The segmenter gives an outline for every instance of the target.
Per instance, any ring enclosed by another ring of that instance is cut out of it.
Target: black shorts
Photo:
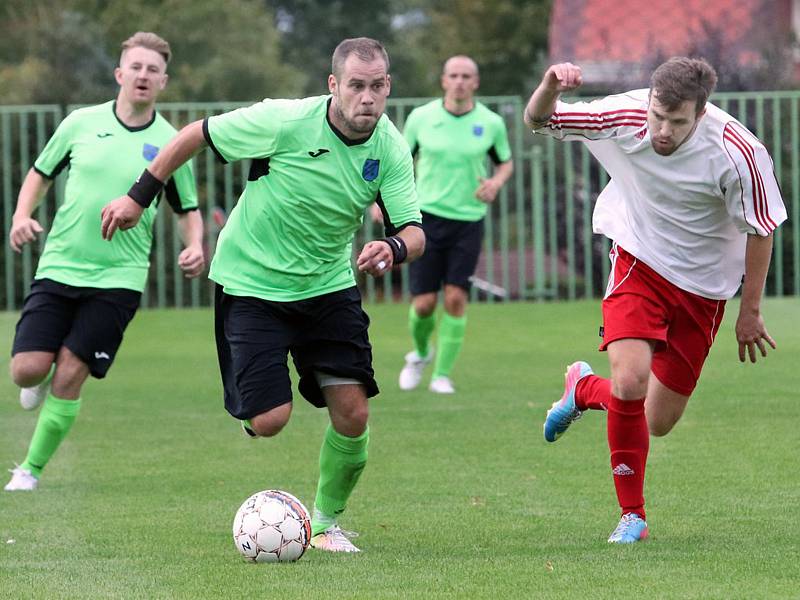
[[[368,398],[379,393],[372,366],[372,351],[368,336],[369,319],[361,306],[361,295],[356,287],[298,301],[278,302],[226,294],[217,284],[215,298],[215,323],[217,350],[224,391],[225,408],[236,419],[246,419],[292,401],[292,393],[286,357],[290,351],[300,379],[299,390],[303,397],[316,407],[326,407],[325,401],[313,371],[357,380],[365,385]]]
[[[107,289],[71,286],[48,279],[37,279],[32,282],[30,293],[25,299],[12,347],[12,356],[22,352],[39,351],[56,353],[63,345],[89,366],[90,374],[96,378],[104,378],[112,363],[123,338],[124,331],[140,305],[141,293],[133,290],[119,288]]]
[[[455,285],[469,291],[471,285],[469,279],[474,274],[481,251],[483,237],[484,221],[459,221],[440,217],[423,212],[422,225],[426,238],[425,252],[420,258],[409,264],[410,290],[414,296],[426,293],[437,292],[441,289],[443,284]]]

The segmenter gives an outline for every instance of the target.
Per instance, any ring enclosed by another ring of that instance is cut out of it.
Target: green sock
[[[409,327],[413,340],[415,349],[418,355],[423,358],[427,357],[430,351],[429,342],[435,326],[435,315],[432,314],[426,317],[419,316],[412,303],[409,312]]]
[[[51,392],[43,403],[25,460],[21,467],[29,470],[36,478],[40,477],[42,471],[68,433],[78,415],[81,403],[81,399],[71,400],[58,399]]]
[[[359,436],[354,438],[338,434],[330,424],[326,431],[320,453],[320,475],[314,507],[314,516],[312,520],[312,535],[316,535],[327,529],[344,510],[347,502],[367,462],[367,448],[369,436],[369,429]]]
[[[433,377],[449,376],[463,343],[467,319],[466,316],[457,317],[444,313],[442,317],[438,338],[438,349],[434,369]]]

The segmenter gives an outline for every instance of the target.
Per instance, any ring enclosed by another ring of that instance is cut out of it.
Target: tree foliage
[[[154,31],[170,41],[175,56],[169,70],[171,82],[161,99],[179,101],[253,100],[268,96],[277,97],[325,93],[332,49],[345,37],[370,36],[382,41],[390,54],[394,96],[427,96],[440,93],[439,78],[442,62],[453,54],[464,53],[474,57],[481,67],[483,94],[523,94],[545,46],[549,0],[226,0],[138,0],[4,0],[0,4],[0,103],[90,103],[104,100],[117,93],[112,71],[118,62],[120,42],[138,30]]]

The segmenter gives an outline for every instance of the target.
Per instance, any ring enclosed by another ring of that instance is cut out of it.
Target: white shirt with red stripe
[[[548,124],[534,131],[560,139],[582,141],[610,175],[611,180],[598,197],[593,216],[593,231],[606,235],[681,289],[712,299],[728,299],[738,291],[744,272],[746,234],[769,235],[787,216],[769,153],[753,134],[729,114],[709,103],[694,132],[672,155],[658,155],[652,147],[646,121],[649,89],[641,89],[589,102],[566,103],[559,101]]]

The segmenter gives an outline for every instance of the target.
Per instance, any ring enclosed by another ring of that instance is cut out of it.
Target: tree
[[[446,58],[455,54],[467,54],[477,61],[481,71],[481,95],[527,95],[535,81],[540,77],[543,58],[547,49],[548,20],[550,8],[550,0],[451,0],[444,2],[431,2],[426,12],[429,17],[429,24],[422,31],[420,46],[428,49],[429,59],[432,64],[441,65]]]
[[[214,0],[142,0],[134,4],[117,0],[54,0],[46,5],[18,0],[7,0],[0,9],[0,103],[93,103],[108,99],[117,92],[112,70],[118,63],[121,42],[138,30],[154,31],[169,41],[175,55],[169,70],[171,82],[161,99],[186,101],[239,100],[257,100],[267,96],[297,95],[305,79],[304,73],[280,60],[279,54],[280,34],[275,27],[273,15],[260,0],[228,0],[224,5]]]
[[[72,2],[56,1],[48,6],[12,0],[3,5],[0,50],[0,103],[65,103],[97,101],[107,98],[117,86],[109,76],[115,62],[107,52],[104,32],[98,23],[85,14],[76,10]]]
[[[389,50],[390,58],[394,60],[391,44],[392,38],[391,21],[393,13],[393,0],[265,0],[266,5],[274,12],[278,29],[282,32],[281,48],[283,59],[305,73],[305,82],[302,90],[303,94],[318,94],[327,92],[326,80],[331,70],[331,56],[338,43],[344,39],[356,37],[370,37],[381,41]]]

